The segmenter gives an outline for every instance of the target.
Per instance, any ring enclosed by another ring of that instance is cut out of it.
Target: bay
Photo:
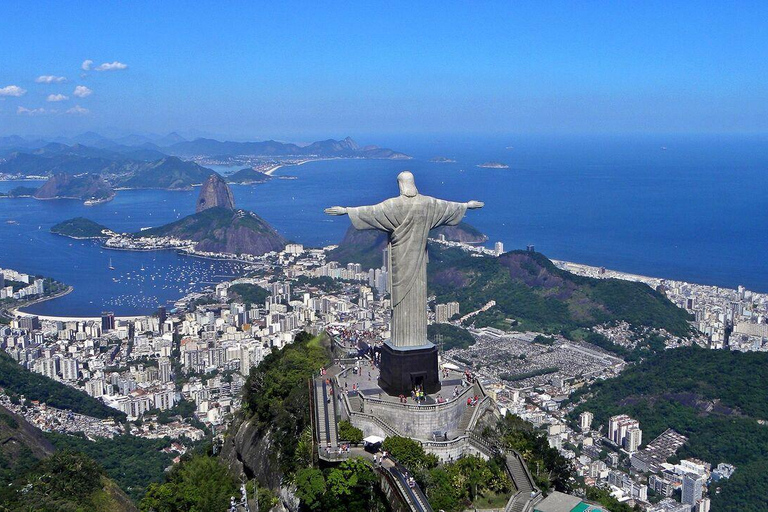
[[[702,283],[768,292],[768,140],[755,136],[536,137],[531,136],[426,138],[395,137],[377,142],[415,156],[409,161],[371,160],[326,160],[278,169],[276,176],[294,176],[298,179],[274,179],[264,184],[232,187],[238,207],[255,211],[289,239],[313,247],[339,242],[349,225],[348,218],[323,215],[325,206],[371,204],[397,194],[396,174],[406,168],[413,171],[421,193],[454,200],[479,199],[487,204],[482,210],[469,212],[466,220],[488,234],[490,242],[503,241],[506,251],[532,244],[548,257],[601,266],[623,271]],[[238,271],[231,264],[185,257],[170,251],[143,253],[104,250],[91,242],[75,241],[48,233],[51,225],[69,218],[83,215],[118,231],[136,231],[143,227],[161,225],[193,212],[197,191],[119,191],[114,201],[93,207],[69,200],[0,199],[0,266],[52,276],[76,288],[70,295],[30,307],[31,312],[54,315],[95,315],[105,308],[122,315],[148,313],[160,303],[176,300],[186,289],[196,289]],[[476,167],[491,160],[509,164],[508,170]],[[435,156],[451,157],[455,163],[430,163]],[[1,192],[21,183],[0,182]],[[107,269],[110,256],[117,271]],[[134,274],[157,276],[142,280]]]

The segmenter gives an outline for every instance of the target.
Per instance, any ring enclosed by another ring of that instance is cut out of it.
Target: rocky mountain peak
[[[197,201],[196,212],[200,212],[207,209],[217,207],[224,208],[230,210],[235,210],[235,204],[233,195],[231,190],[223,178],[218,174],[211,174],[205,182],[202,187]]]

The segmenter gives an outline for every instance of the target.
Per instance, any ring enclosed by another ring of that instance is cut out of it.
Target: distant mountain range
[[[61,174],[72,175],[90,174],[99,175],[113,188],[145,188],[184,189],[203,183],[214,171],[182,159],[194,157],[233,158],[253,158],[264,157],[272,160],[283,158],[341,158],[410,159],[405,154],[376,146],[360,146],[352,139],[318,141],[305,146],[274,141],[252,142],[236,142],[207,139],[186,140],[174,133],[161,138],[134,135],[112,140],[91,131],[71,139],[43,140],[29,140],[16,136],[0,137],[0,177],[50,177]],[[253,183],[266,181],[267,177],[258,171],[242,170],[229,180],[234,183]]]
[[[175,133],[160,137],[151,137],[139,135],[131,135],[115,139],[110,139],[93,132],[88,132],[72,138],[40,139],[31,140],[16,136],[0,137],[0,157],[11,158],[15,153],[36,154],[67,153],[85,157],[105,157],[111,160],[120,159],[116,154],[131,159],[152,160],[168,156],[190,157],[195,156],[312,157],[321,158],[335,157],[344,158],[409,159],[408,155],[390,149],[372,145],[360,146],[350,137],[340,140],[329,139],[305,145],[281,142],[272,140],[247,142],[223,141],[207,138],[187,140]]]

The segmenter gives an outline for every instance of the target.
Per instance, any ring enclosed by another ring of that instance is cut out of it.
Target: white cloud
[[[20,106],[17,109],[17,114],[20,115],[27,115],[31,116],[40,115],[45,113],[45,109],[41,108],[33,109],[28,109],[24,107]]]
[[[82,62],[81,68],[82,70],[87,71],[91,70],[92,64],[93,66],[93,61],[89,59]]]
[[[14,85],[10,85],[5,87],[0,88],[0,96],[10,96],[19,97],[23,95],[28,91],[18,86]]]
[[[74,90],[73,95],[81,98],[84,98],[92,94],[93,91],[89,88],[85,86],[79,85],[77,86],[76,86]]]
[[[111,63],[104,63],[100,65],[95,68],[96,71],[104,71],[123,70],[127,68],[127,65],[118,61],[115,61]]]
[[[43,75],[38,77],[35,81],[38,83],[59,83],[67,81],[66,77],[60,76],[47,75]]]
[[[84,115],[89,113],[90,111],[87,109],[79,106],[79,105],[75,105],[77,106],[71,108],[66,111],[67,114]]]
[[[62,94],[50,94],[47,98],[48,103],[49,102],[57,102],[66,100],[70,99],[68,97]]]

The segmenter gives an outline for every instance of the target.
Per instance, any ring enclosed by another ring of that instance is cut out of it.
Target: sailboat
[[[109,267],[107,267],[111,270],[115,270],[115,268],[112,263],[111,257],[110,256],[109,263]]]

